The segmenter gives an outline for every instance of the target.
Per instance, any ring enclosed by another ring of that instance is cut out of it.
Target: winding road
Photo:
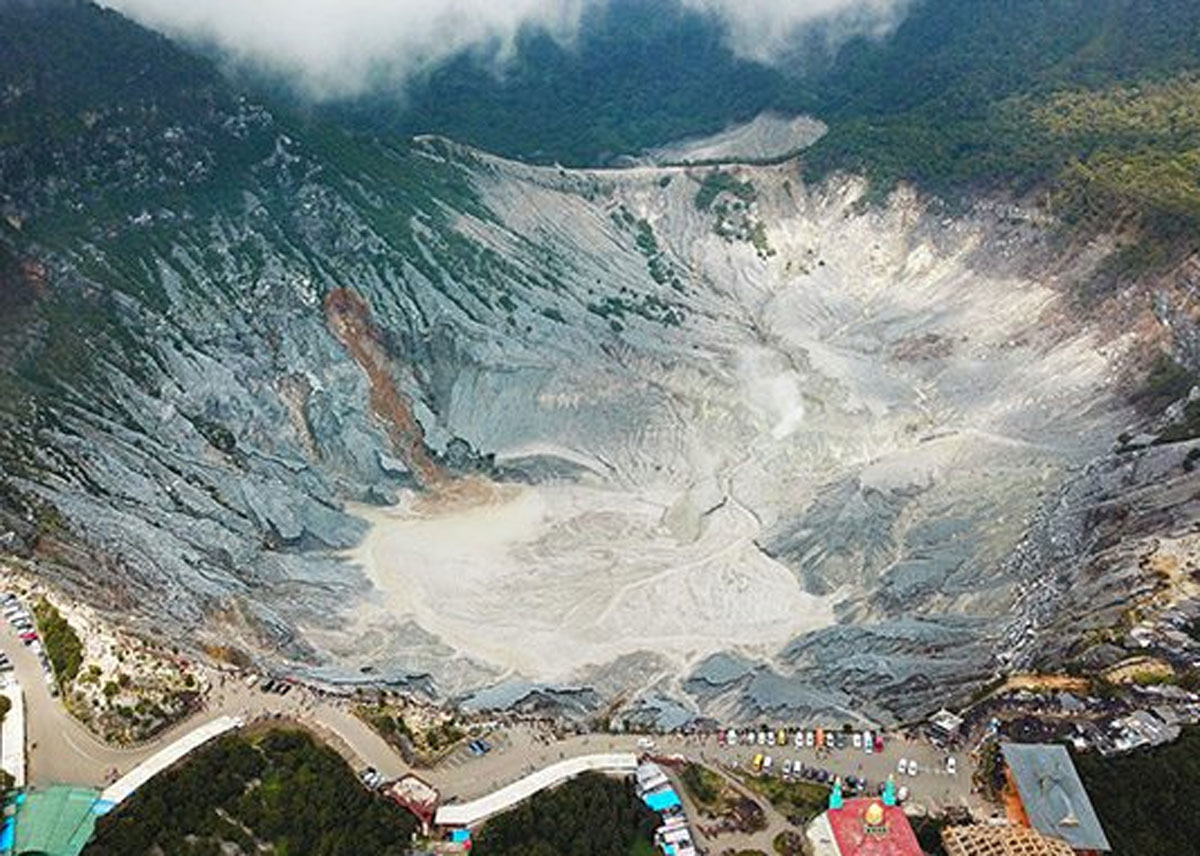
[[[0,649],[10,656],[26,699],[28,782],[35,787],[61,783],[103,788],[168,746],[223,718],[232,717],[248,723],[276,719],[306,727],[328,743],[357,768],[372,766],[388,780],[414,772],[439,790],[444,802],[459,803],[506,791],[517,782],[575,759],[615,753],[641,753],[636,735],[586,734],[557,739],[534,725],[521,725],[497,730],[488,737],[495,750],[482,757],[474,757],[461,745],[432,769],[412,770],[394,748],[352,713],[349,701],[321,695],[299,685],[284,697],[249,688],[241,676],[208,669],[210,684],[204,708],[146,743],[129,749],[105,745],[69,714],[47,688],[37,657],[19,641],[10,625],[0,623]],[[920,762],[922,776],[906,780],[919,804],[932,808],[974,804],[969,774],[950,777],[941,770],[944,755],[926,743],[895,738],[883,754],[869,755],[849,749],[832,753],[821,764],[841,773],[854,772],[882,782],[901,756]],[[747,768],[758,746],[720,747],[714,736],[659,736],[656,753],[687,757],[713,768]],[[778,747],[771,751],[783,756],[811,759],[812,751]],[[768,810],[771,835],[780,830],[778,819]]]
[[[364,723],[335,701],[320,697],[300,686],[284,697],[250,689],[238,677],[215,671],[208,672],[212,687],[201,710],[143,744],[127,748],[109,745],[96,738],[51,695],[36,655],[22,643],[9,623],[0,621],[0,649],[11,658],[16,678],[24,692],[26,705],[28,782],[33,785],[70,784],[101,788],[192,731],[228,715],[250,722],[271,717],[294,721],[320,734],[344,755],[360,764],[370,764],[386,776],[401,776],[409,770],[398,753]]]

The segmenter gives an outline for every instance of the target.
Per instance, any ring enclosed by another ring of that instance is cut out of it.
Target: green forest
[[[1174,0],[918,0],[888,37],[854,39],[832,50],[818,31],[771,65],[740,58],[729,48],[721,20],[669,0],[615,0],[590,10],[574,43],[565,46],[539,30],[525,31],[505,61],[481,50],[456,55],[398,91],[383,91],[324,109],[353,124],[396,133],[439,133],[504,155],[545,163],[596,164],[674,139],[708,133],[766,110],[816,115],[831,129],[805,156],[806,173],[814,182],[842,169],[869,176],[877,200],[903,180],[952,201],[975,190],[1044,191],[1060,215],[1085,224],[1100,213],[1111,223],[1114,213],[1152,237],[1174,242],[1200,223],[1195,73],[1200,70],[1200,3]],[[1143,262],[1158,262],[1152,249]]]
[[[587,773],[555,789],[543,792],[509,812],[488,822],[476,838],[474,852],[482,856],[642,856],[655,852],[652,843],[653,833],[658,824],[658,816],[649,810],[636,795],[631,780],[617,780],[595,773]]]
[[[99,820],[94,837],[83,853],[87,856],[137,856],[162,852],[174,856],[216,856],[222,852],[222,842],[232,842],[249,854],[264,850],[289,856],[383,856],[408,852],[416,823],[410,814],[395,804],[364,789],[342,757],[301,731],[275,730],[258,736],[228,735],[192,754],[186,761],[155,778],[112,813]]]
[[[1200,800],[1200,728],[1186,729],[1180,740],[1165,746],[1108,759],[1092,754],[1075,757],[1075,762],[1113,849],[1113,856],[1164,856],[1196,852],[1196,843],[1200,838],[1200,812],[1195,809]]]
[[[1200,195],[1195,167],[1200,156],[1200,124],[1196,120],[1200,96],[1194,72],[1200,67],[1200,5],[1179,0],[1011,0],[1007,2],[928,0],[917,5],[892,38],[876,43],[861,42],[847,46],[821,80],[811,108],[830,123],[830,132],[806,156],[806,169],[813,180],[843,168],[870,176],[877,196],[903,180],[952,199],[964,190],[1001,189],[1022,193],[1045,188],[1052,206],[1068,219],[1086,223],[1102,216],[1108,224],[1122,217],[1151,237],[1172,241],[1200,224]]]

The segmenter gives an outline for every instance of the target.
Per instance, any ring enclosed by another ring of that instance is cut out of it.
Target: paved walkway
[[[219,736],[239,727],[244,723],[237,717],[224,716],[199,726],[163,748],[139,764],[102,792],[99,798],[105,803],[114,806],[122,802],[154,776],[171,766],[196,749]]]
[[[436,823],[440,825],[457,826],[474,826],[528,799],[543,790],[554,787],[585,772],[597,772],[617,774],[633,774],[637,768],[637,755],[630,752],[579,756],[561,761],[544,768],[469,803],[442,806],[436,813]]]

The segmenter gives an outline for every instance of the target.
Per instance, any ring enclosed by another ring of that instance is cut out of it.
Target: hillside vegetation
[[[587,773],[558,788],[543,792],[509,812],[489,821],[478,835],[475,850],[481,856],[637,856],[653,853],[652,836],[659,819],[636,797],[631,780],[619,781],[594,773]]]
[[[902,180],[952,199],[981,187],[1017,191],[1051,186],[1063,214],[1080,220],[1119,211],[1159,236],[1176,239],[1196,220],[1195,70],[1200,69],[1200,5],[1182,0],[928,0],[915,3],[895,32],[884,39],[855,39],[830,54],[822,37],[809,38],[792,54],[771,66],[737,58],[728,47],[721,22],[666,0],[650,3],[620,0],[587,14],[576,44],[562,45],[537,30],[525,32],[497,75],[495,58],[478,52],[458,55],[407,86],[403,99],[388,91],[330,108],[337,117],[370,127],[406,133],[440,133],[505,155],[542,162],[592,164],[677,138],[715,131],[765,110],[818,115],[831,129],[806,156],[807,172],[816,181],[839,169],[867,174],[880,198]]]
[[[299,856],[384,856],[407,853],[416,822],[408,812],[363,788],[345,762],[333,751],[302,732],[273,731],[259,737],[226,736],[193,753],[185,761],[150,781],[125,803],[98,821],[95,836],[84,851],[85,856],[138,856],[157,853],[188,856],[226,852],[235,844],[244,853],[267,852]]]
[[[1077,756],[1076,764],[1116,856],[1161,856],[1195,852],[1195,842],[1200,839],[1200,814],[1194,809],[1200,797],[1200,729],[1192,727],[1174,744],[1107,759],[1094,755]]]

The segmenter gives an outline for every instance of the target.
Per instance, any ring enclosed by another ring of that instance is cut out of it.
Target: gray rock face
[[[5,411],[30,466],[6,476],[23,493],[51,504],[106,567],[59,567],[60,583],[137,623],[200,643],[233,639],[273,666],[330,679],[385,681],[489,706],[498,700],[589,709],[621,697],[640,715],[840,714],[885,719],[906,715],[992,672],[997,651],[1026,659],[1029,643],[1012,610],[1049,629],[1084,591],[1076,558],[1092,549],[1084,508],[1174,466],[1149,451],[1133,479],[1113,460],[1090,467],[1130,416],[1111,390],[1120,342],[1101,349],[1085,327],[1051,317],[1061,298],[1026,269],[1050,254],[1037,228],[988,211],[944,221],[903,193],[882,209],[862,210],[855,181],[805,188],[794,165],[729,170],[715,194],[711,170],[640,168],[608,173],[526,168],[430,139],[405,152],[319,149],[252,113],[263,146],[218,205],[193,201],[100,225],[81,242],[28,244],[48,268],[51,292],[26,356],[11,367],[37,412]],[[358,294],[372,315],[371,345],[449,487],[421,491],[374,382],[329,327],[323,304],[335,288]],[[71,329],[61,312],[91,312],[103,318],[75,348],[82,370],[59,352]],[[1031,594],[1044,564],[1053,565],[1052,598]]]

